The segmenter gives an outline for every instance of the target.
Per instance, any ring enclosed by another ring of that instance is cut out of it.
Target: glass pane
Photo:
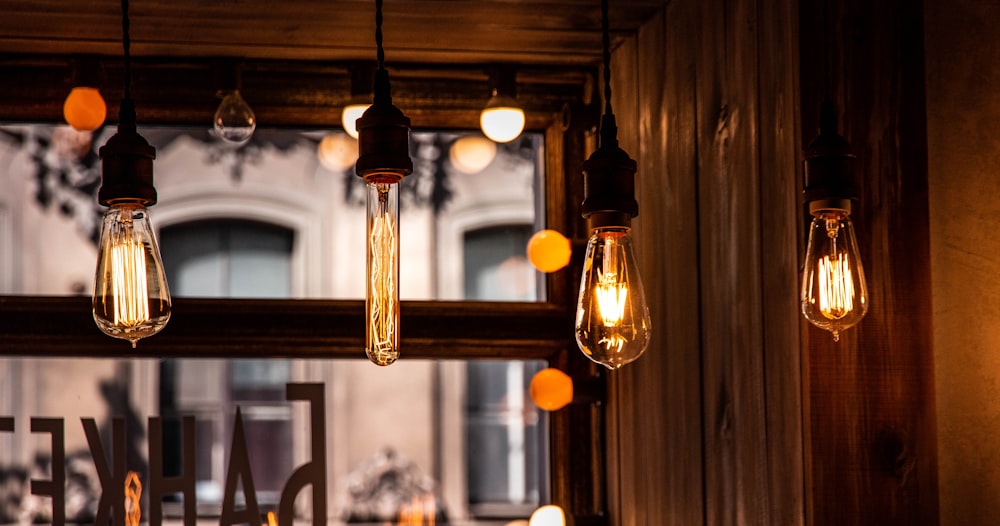
[[[172,294],[180,296],[230,297],[237,288],[241,297],[360,298],[364,295],[365,252],[364,183],[354,172],[357,143],[340,132],[258,129],[249,143],[235,150],[200,128],[143,127],[139,132],[158,150],[154,166],[158,203],[150,208],[151,221],[159,233],[165,266],[185,265],[169,283]],[[542,225],[535,203],[543,203],[543,143],[541,133],[526,133],[511,143],[495,144],[475,132],[417,130],[412,133],[411,150],[415,171],[401,182],[400,291],[403,299],[537,300],[541,276],[522,260],[524,236]],[[108,125],[94,132],[77,132],[66,126],[38,125],[0,125],[0,294],[62,295],[91,294],[102,207],[96,203],[101,164],[96,152],[116,130]],[[518,234],[497,247],[483,239],[479,233],[512,228]],[[245,235],[243,225],[272,225],[277,235]],[[238,262],[226,262],[218,251],[222,247],[244,253]],[[274,261],[269,255],[277,246],[289,252],[288,260]],[[277,283],[267,278],[277,272],[288,274],[288,283]],[[466,294],[468,280],[475,280],[478,294]],[[466,264],[478,265],[473,273],[465,273]]]
[[[326,436],[323,446],[330,524],[342,524],[352,517],[375,524],[398,523],[401,515],[419,509],[451,524],[502,524],[527,517],[535,506],[547,499],[547,416],[531,403],[526,391],[531,372],[545,365],[539,362],[495,361],[479,364],[451,361],[405,360],[383,369],[362,360],[294,360],[287,371],[290,382],[321,383],[325,405],[318,421]],[[49,498],[29,498],[29,478],[46,479],[52,452],[48,433],[31,433],[31,417],[61,418],[65,427],[66,470],[77,507],[67,506],[68,520],[79,520],[95,507],[102,488],[93,474],[93,461],[80,418],[94,418],[104,447],[108,449],[112,417],[125,419],[127,468],[138,472],[143,483],[148,483],[149,466],[147,417],[163,416],[163,472],[168,476],[182,476],[182,416],[193,416],[198,510],[201,517],[218,517],[225,490],[227,469],[233,449],[236,406],[240,407],[256,500],[264,513],[275,508],[293,470],[312,459],[312,442],[319,436],[312,428],[309,403],[285,400],[284,384],[278,401],[225,399],[226,373],[270,387],[277,374],[263,371],[265,361],[238,366],[225,360],[68,359],[0,358],[0,416],[14,417],[15,432],[0,432],[0,496],[6,504],[1,519],[15,522],[28,516],[46,523]],[[170,522],[179,523],[182,499],[178,494],[168,496],[165,511]],[[305,521],[311,512],[306,499],[299,499],[296,515]],[[235,491],[238,507],[244,502],[242,490]]]

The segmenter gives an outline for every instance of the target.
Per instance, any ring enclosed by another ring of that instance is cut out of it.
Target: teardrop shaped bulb
[[[218,136],[224,140],[235,145],[242,145],[249,141],[256,127],[255,114],[240,94],[239,90],[233,90],[224,96],[214,116],[214,128]]]
[[[171,301],[161,257],[151,228],[147,208],[135,203],[119,203],[111,206],[103,216],[92,306],[95,322],[102,332],[113,337],[129,340],[134,348],[139,339],[150,336],[160,331],[168,322],[171,312]]]
[[[861,260],[851,220],[845,212],[831,212],[815,217],[810,226],[808,244],[803,271],[801,295],[801,308],[805,318],[819,328],[830,331],[835,341],[839,340],[840,333],[856,324],[865,316],[868,306],[868,294]]]
[[[635,260],[632,239],[627,228],[623,227],[596,228],[588,242],[578,302],[575,334],[578,345],[584,354],[593,361],[614,370],[639,358],[649,345],[651,331],[651,322],[641,280]]]

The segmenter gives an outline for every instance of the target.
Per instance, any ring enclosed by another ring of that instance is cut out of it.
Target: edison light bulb
[[[75,129],[79,131],[93,131],[100,127],[105,121],[107,110],[105,101],[97,88],[78,86],[72,89],[64,102],[63,111],[66,122]]]
[[[377,175],[368,179],[367,188],[367,229],[368,243],[366,271],[366,318],[367,322],[366,337],[366,353],[370,361],[380,366],[391,365],[399,356],[399,271],[398,178],[381,179]]]
[[[589,240],[586,252],[577,311],[576,328],[576,339],[580,348],[588,358],[613,370],[637,359],[645,350],[649,343],[651,322],[628,228],[617,226],[597,228]]]
[[[867,291],[864,274],[851,220],[845,212],[832,211],[819,214],[811,223],[803,274],[801,297],[801,307],[805,318],[818,327],[832,332],[834,340],[838,342],[840,332],[858,323],[866,314],[868,306]]]
[[[346,133],[351,137],[357,141],[359,134],[357,127],[357,121],[363,114],[369,108],[370,104],[349,104],[342,109],[342,125]]]
[[[136,203],[115,203],[108,209],[103,218],[93,299],[93,316],[99,328],[109,336],[129,340],[134,348],[139,339],[150,336],[160,331],[169,321],[171,310],[171,301],[162,262],[150,225],[146,208]]]
[[[491,105],[482,111],[480,118],[481,129],[488,138],[499,143],[509,142],[518,137],[524,129],[525,123],[525,115],[522,109],[516,106],[513,100],[509,102],[497,105]]]
[[[256,126],[255,114],[242,97],[239,90],[231,90],[224,96],[214,116],[214,129],[223,140],[236,145],[242,145],[249,141],[253,134]]]

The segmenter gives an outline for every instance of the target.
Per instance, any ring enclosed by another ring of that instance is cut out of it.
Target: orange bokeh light
[[[548,273],[562,269],[569,264],[571,255],[571,245],[569,240],[560,232],[553,230],[541,230],[533,235],[529,240],[527,246],[527,257],[534,267],[540,271]]]
[[[573,383],[571,378],[563,371],[553,368],[546,368],[535,374],[531,381],[529,389],[531,398],[539,408],[548,411],[556,411],[568,405],[573,400]]]
[[[106,119],[107,111],[106,103],[100,93],[95,87],[74,87],[64,102],[63,113],[67,123],[78,131],[93,131],[102,125]]]

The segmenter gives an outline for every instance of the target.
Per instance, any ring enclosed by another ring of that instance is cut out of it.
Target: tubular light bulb
[[[214,116],[214,128],[219,137],[228,142],[235,145],[243,145],[250,140],[255,130],[256,125],[255,114],[243,98],[238,90],[231,90],[223,98]]]
[[[639,358],[649,344],[651,322],[628,228],[617,226],[596,228],[587,245],[580,291],[575,328],[576,340],[583,353],[593,361],[614,370]]]
[[[346,133],[351,137],[357,141],[359,134],[357,127],[357,121],[364,113],[371,104],[351,104],[344,107],[342,113],[342,125]]]
[[[525,113],[510,100],[509,104],[490,106],[482,110],[480,118],[481,130],[489,139],[499,143],[507,143],[518,137],[524,129],[525,123]]]
[[[63,110],[64,117],[67,123],[78,131],[93,131],[100,127],[106,119],[107,109],[105,101],[97,88],[77,86],[73,88],[65,100]]]
[[[366,353],[370,361],[381,366],[391,365],[399,356],[399,268],[398,179],[380,179],[376,176],[369,179],[367,186],[367,237],[368,243],[366,273]]]
[[[834,341],[839,341],[840,332],[857,324],[866,314],[868,306],[867,288],[852,223],[848,214],[841,212],[826,212],[815,217],[811,224],[802,280],[801,307],[805,318],[819,328],[832,332]]]
[[[134,348],[139,339],[150,336],[160,331],[168,322],[171,312],[171,301],[162,262],[149,222],[147,209],[141,205],[133,203],[116,203],[111,206],[104,215],[103,219],[93,300],[93,316],[99,328],[109,336],[129,340]]]

